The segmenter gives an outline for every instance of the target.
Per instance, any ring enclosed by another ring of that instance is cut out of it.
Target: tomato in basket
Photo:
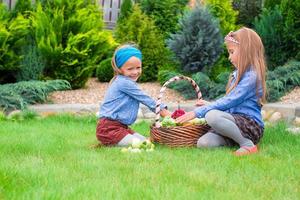
[[[174,120],[175,119],[185,114],[185,111],[182,109],[178,109],[174,111],[171,116]]]

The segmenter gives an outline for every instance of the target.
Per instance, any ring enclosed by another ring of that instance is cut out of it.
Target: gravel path
[[[73,90],[67,91],[61,91],[53,92],[49,97],[50,101],[56,104],[72,104],[76,103],[87,104],[97,104],[103,100],[106,90],[108,86],[108,83],[102,83],[98,82],[96,78],[92,78],[86,83],[86,88],[82,89]],[[160,83],[155,82],[150,83],[139,83],[139,87],[147,94],[153,98],[157,100],[161,87]],[[186,101],[178,92],[170,89],[167,89],[164,94],[163,98],[163,102],[170,103],[175,103],[179,101],[181,103],[192,102],[196,102],[193,100]],[[282,103],[300,103],[300,87],[296,87],[292,92],[281,98]]]

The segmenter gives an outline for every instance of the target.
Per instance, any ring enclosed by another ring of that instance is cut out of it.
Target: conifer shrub
[[[101,82],[108,82],[112,79],[114,74],[113,69],[111,65],[111,58],[108,58],[102,61],[101,62],[97,67],[96,73],[97,79]]]
[[[0,83],[15,82],[15,76],[16,72],[20,69],[19,63],[22,58],[21,50],[22,46],[26,44],[26,38],[30,31],[30,22],[26,16],[20,14],[15,17],[9,12],[4,4],[0,3]]]
[[[236,25],[237,21],[238,12],[237,11],[233,9],[232,4],[230,0],[207,0],[205,2],[213,16],[219,20],[220,24],[220,28],[222,35],[223,39],[230,31],[236,31],[240,27]],[[219,75],[224,72],[228,72],[231,71],[230,66],[233,64],[229,63],[227,50],[225,45],[223,44],[222,48],[222,52],[219,58],[210,70],[208,70],[209,77],[213,80],[216,81],[218,75]]]
[[[170,62],[169,59],[169,55],[170,53],[164,44],[163,38],[154,24],[153,20],[143,13],[138,5],[133,6],[133,11],[127,20],[123,23],[117,24],[115,37],[116,36],[118,42],[122,44],[125,43],[134,42],[138,47],[141,51],[143,55],[143,72],[140,81],[144,82],[151,81],[156,81],[159,68],[163,67],[166,63]]]
[[[261,13],[262,7],[262,0],[233,0],[232,2],[233,8],[239,12],[237,20],[237,23],[244,26],[251,27],[252,27],[252,24],[255,18],[256,17]]]
[[[223,36],[227,35],[230,31],[234,31],[238,29],[238,26],[236,25],[238,13],[237,11],[233,9],[231,2],[233,2],[230,0],[209,0],[205,1],[212,15],[218,19],[219,21],[221,31],[222,35]]]
[[[45,66],[44,75],[53,79],[60,79],[67,80],[71,85],[73,89],[83,87],[95,69],[97,64],[103,59],[107,57],[108,52],[110,52],[112,48],[115,48],[115,43],[110,33],[103,30],[103,25],[101,9],[96,4],[89,1],[79,0],[70,0],[68,1],[47,1],[42,4],[37,3],[37,10],[33,13],[31,18],[34,30],[34,33],[37,45],[45,61]]]
[[[178,32],[172,35],[168,41],[168,45],[169,49],[173,52],[175,56],[179,61],[181,65],[181,69],[186,72],[192,72],[201,71],[205,67],[211,67],[218,59],[222,49],[223,40],[219,29],[219,25],[216,19],[214,19],[207,8],[198,5],[190,11],[185,13],[183,17],[180,21],[180,28]]]
[[[141,4],[141,7],[142,11],[152,18],[154,20],[156,27],[158,27],[161,32],[164,36],[164,38],[168,38],[168,37],[171,33],[175,33],[178,28],[178,21],[180,17],[181,17],[188,2],[188,0],[163,0],[165,1],[157,0],[142,0],[140,4]]]
[[[300,46],[300,11],[299,13],[300,7],[300,1],[298,0],[282,0],[280,5],[280,9],[284,20],[284,25],[282,28],[284,35],[284,42],[287,46],[286,50],[289,57],[290,58],[300,59],[300,50],[299,52]]]
[[[262,13],[259,16],[259,18],[256,18],[254,22],[254,28],[261,38],[263,42],[265,49],[267,62],[269,70],[273,70],[276,66],[280,66],[284,64],[289,58],[288,53],[288,48],[284,38],[284,34],[282,30],[284,26],[284,20],[280,10],[278,6],[277,6],[272,9],[263,9]]]
[[[273,71],[269,71],[267,75],[267,87],[268,91],[267,100],[271,102],[277,101],[288,92],[290,91],[297,86],[300,86],[300,62],[298,61],[289,61],[289,62],[282,66],[278,67],[274,70]]]
[[[124,0],[122,3],[120,11],[120,14],[118,18],[118,23],[122,23],[122,21],[126,20],[130,15],[132,11],[133,7],[133,5],[132,0]]]
[[[10,110],[19,109],[25,109],[28,104],[41,103],[46,102],[48,94],[54,91],[62,90],[66,90],[71,88],[69,82],[62,80],[51,80],[49,81],[23,81],[16,83],[6,84],[0,85],[0,108],[6,112]]]
[[[29,36],[27,40],[27,45],[22,46],[22,51],[21,51],[23,56],[20,62],[20,69],[16,74],[16,78],[17,82],[21,81],[38,80],[42,79],[43,75],[43,72],[45,65],[44,61],[42,60],[42,56],[37,47],[37,46],[34,41]]]
[[[281,1],[282,0],[264,0],[263,3],[263,7],[267,9],[273,9],[276,5],[280,5]]]

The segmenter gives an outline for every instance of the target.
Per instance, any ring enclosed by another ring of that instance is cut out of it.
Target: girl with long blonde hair
[[[229,59],[235,68],[227,84],[225,96],[212,103],[207,105],[203,99],[197,102],[198,107],[193,111],[186,114],[176,119],[176,121],[182,123],[190,120],[196,117],[201,118],[205,117],[208,124],[211,128],[206,134],[199,138],[197,144],[198,148],[205,147],[231,146],[237,144],[241,147],[233,153],[237,156],[246,155],[258,152],[257,144],[263,135],[264,129],[264,125],[261,114],[261,108],[262,104],[265,100],[266,90],[266,82],[265,80],[266,66],[264,55],[264,47],[260,37],[256,32],[248,28],[244,27],[236,31],[228,33],[224,39],[229,55]]]

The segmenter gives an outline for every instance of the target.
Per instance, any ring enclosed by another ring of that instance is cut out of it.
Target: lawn
[[[121,153],[119,148],[91,148],[90,146],[97,143],[95,136],[96,119],[92,117],[73,117],[64,115],[37,120],[11,121],[0,121],[0,199],[131,199],[260,199],[300,199],[300,138],[285,131],[285,124],[279,124],[273,127],[267,127],[260,148],[260,154],[238,158],[232,155],[233,148],[222,148],[211,150],[191,148],[180,148],[174,149],[157,145],[154,152],[130,153]],[[149,123],[143,122],[133,125],[133,129],[145,135],[149,135]]]

